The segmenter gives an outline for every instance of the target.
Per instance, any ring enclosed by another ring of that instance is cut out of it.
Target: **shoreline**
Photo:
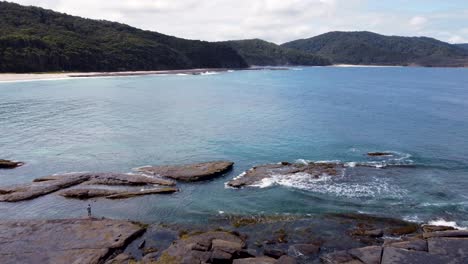
[[[205,68],[201,69],[194,69],[172,70],[150,71],[135,71],[113,72],[74,72],[52,73],[0,73],[0,83],[13,82],[31,81],[50,80],[62,80],[76,78],[86,78],[109,77],[122,77],[135,76],[158,75],[165,75],[169,74],[174,75],[178,74],[195,75],[207,73],[217,72],[227,72],[231,70],[236,70],[238,69],[216,68]]]
[[[200,75],[218,73],[236,71],[246,71],[269,70],[288,70],[300,67],[325,67],[348,68],[389,68],[420,67],[418,66],[386,65],[364,65],[342,64],[332,64],[334,65],[320,66],[303,66],[299,65],[293,66],[255,66],[248,68],[236,69],[232,68],[208,68],[192,69],[170,70],[144,71],[133,71],[111,72],[73,72],[43,73],[0,73],[0,83],[36,81],[64,80],[76,78],[94,78],[117,77],[148,76],[146,75]],[[455,68],[453,67],[439,67],[442,68]],[[440,68],[438,67],[429,67],[432,68]],[[464,67],[456,67],[459,68],[466,68]]]

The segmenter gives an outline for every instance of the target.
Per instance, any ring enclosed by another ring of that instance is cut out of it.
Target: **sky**
[[[125,0],[115,1],[93,0],[8,0],[25,5],[33,5],[73,15],[96,19],[102,19],[124,23],[136,27],[179,37],[212,41],[258,38],[279,44],[298,39],[311,37],[331,31],[371,31],[387,35],[416,36],[428,36],[452,43],[468,43],[468,0]]]

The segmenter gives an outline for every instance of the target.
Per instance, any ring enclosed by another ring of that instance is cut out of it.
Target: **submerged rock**
[[[293,177],[296,175],[302,175],[306,174],[312,178],[318,178],[324,175],[331,176],[336,176],[341,174],[344,169],[344,165],[335,163],[320,163],[298,164],[292,164],[287,162],[283,162],[278,164],[268,164],[254,167],[238,177],[228,182],[226,185],[237,188],[245,186],[254,185],[273,177],[282,176],[288,176]]]
[[[366,154],[371,157],[381,157],[390,156],[394,156],[394,154],[390,152],[370,152]]]
[[[0,253],[1,263],[6,264],[27,263],[54,263],[58,264],[81,263],[103,263],[109,255],[116,251],[124,249],[132,240],[144,232],[144,228],[138,224],[127,221],[118,220],[76,219],[70,219],[68,220],[51,220],[11,221],[0,221],[0,229],[3,233],[0,237]]]
[[[169,165],[149,167],[143,167],[136,169],[141,172],[182,181],[190,182],[204,180],[209,179],[222,174],[231,169],[234,163],[229,161],[217,161],[213,162],[199,163],[194,164],[180,165]]]
[[[59,195],[67,198],[82,199],[88,199],[98,197],[104,197],[108,199],[122,199],[145,195],[156,194],[168,194],[173,193],[178,191],[178,189],[171,187],[166,187],[164,188],[158,188],[135,191],[119,190],[105,189],[89,188],[85,189],[81,188],[66,190],[59,193]]]
[[[13,169],[21,166],[25,164],[22,162],[11,161],[9,160],[0,159],[0,169]]]

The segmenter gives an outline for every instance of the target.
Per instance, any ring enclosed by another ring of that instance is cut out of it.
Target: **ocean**
[[[285,215],[312,216],[330,213],[362,213],[428,223],[432,221],[449,222],[468,228],[468,70],[444,68],[368,67],[301,67],[288,70],[237,71],[199,75],[177,75],[74,79],[0,83],[0,158],[25,161],[26,165],[15,170],[0,170],[0,186],[29,182],[37,177],[60,173],[88,171],[105,172],[131,172],[135,168],[147,165],[180,164],[217,160],[235,161],[234,169],[222,176],[209,181],[178,184],[181,192],[171,195],[155,195],[115,201],[103,199],[88,201],[69,200],[54,194],[19,203],[0,203],[0,219],[49,219],[78,217],[86,214],[87,203],[91,203],[96,216],[152,222],[191,223],[205,223],[224,215]],[[276,177],[242,189],[227,188],[225,183],[252,167],[282,161],[294,162],[325,161],[346,164],[345,174],[311,179],[306,174],[293,177]],[[392,157],[368,157],[366,153],[375,151],[392,152]]]

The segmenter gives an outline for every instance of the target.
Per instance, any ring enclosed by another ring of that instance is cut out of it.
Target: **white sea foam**
[[[331,176],[324,174],[317,178],[307,173],[294,173],[296,174],[280,175],[273,175],[254,184],[250,187],[266,188],[274,186],[281,186],[325,194],[332,194],[337,196],[358,198],[359,197],[378,197],[401,198],[407,193],[398,187],[390,184],[385,179],[377,178],[373,178],[364,183],[356,183],[344,182],[342,177]]]
[[[201,75],[215,75],[220,74],[220,72],[206,71],[208,72],[203,72],[199,74]]]
[[[444,226],[448,226],[453,227],[457,229],[463,230],[467,230],[467,228],[465,227],[458,226],[456,222],[454,221],[448,221],[441,218],[439,219],[433,220],[428,222],[429,225]]]

